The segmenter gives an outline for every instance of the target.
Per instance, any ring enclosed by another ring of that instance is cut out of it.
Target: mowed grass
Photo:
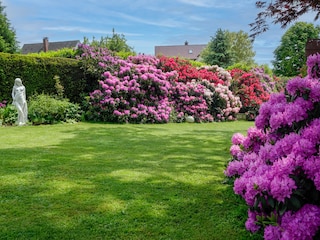
[[[260,235],[253,235],[246,231],[244,225],[247,213],[247,208],[242,200],[233,193],[231,185],[223,184],[225,165],[230,157],[229,150],[232,135],[236,132],[245,132],[254,122],[237,121],[222,123],[195,124],[132,125],[84,123],[46,126],[4,127],[0,128],[0,239],[152,239],[216,239],[220,240],[261,239]]]

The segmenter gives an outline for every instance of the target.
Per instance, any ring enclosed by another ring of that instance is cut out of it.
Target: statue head
[[[22,86],[22,80],[20,78],[16,78],[15,81],[15,85],[20,86]]]

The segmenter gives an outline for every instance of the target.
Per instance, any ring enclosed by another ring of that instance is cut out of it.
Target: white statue
[[[26,97],[26,92],[25,87],[22,83],[21,79],[20,78],[16,78],[15,81],[12,91],[13,105],[17,108],[18,112],[18,125],[21,126],[26,124],[27,122],[28,113]]]

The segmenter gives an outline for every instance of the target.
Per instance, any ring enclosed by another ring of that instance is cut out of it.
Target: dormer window
[[[189,49],[189,54],[192,54],[193,52],[193,50],[191,49]]]

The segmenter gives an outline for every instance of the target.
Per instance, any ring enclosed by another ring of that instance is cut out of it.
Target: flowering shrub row
[[[198,70],[189,64],[179,62],[180,65],[187,66],[178,69],[178,71],[168,67],[164,67],[165,64],[158,58],[143,55],[130,57],[126,60],[111,56],[109,52],[101,49],[96,49],[84,45],[79,47],[80,54],[78,58],[86,62],[86,66],[91,75],[100,75],[99,88],[92,92],[87,103],[86,115],[88,120],[115,122],[148,123],[165,123],[171,120],[179,122],[184,121],[186,116],[193,116],[197,122],[206,122],[228,120],[234,120],[241,107],[241,103],[239,99],[232,94],[228,87],[218,83],[225,83],[229,78],[219,79],[217,74],[204,68]],[[189,75],[181,79],[182,73],[179,71],[186,68],[193,71]],[[222,76],[221,71],[217,72]],[[210,79],[203,79],[207,77]]]
[[[226,176],[234,178],[234,192],[243,197],[249,207],[246,228],[253,232],[264,228],[264,239],[320,239],[320,158],[319,154],[320,136],[320,96],[319,71],[317,67],[320,63],[320,55],[315,55],[308,58],[308,76],[304,78],[297,77],[289,81],[286,86],[285,92],[272,94],[269,101],[261,105],[258,116],[255,121],[256,126],[249,129],[246,137],[238,133],[232,137],[232,145],[230,149],[232,160],[228,165],[225,171]]]

